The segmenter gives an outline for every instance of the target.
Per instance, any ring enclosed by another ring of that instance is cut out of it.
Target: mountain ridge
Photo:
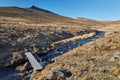
[[[0,7],[0,16],[9,17],[17,18],[15,17],[23,18],[34,21],[34,22],[41,23],[41,22],[44,23],[42,22],[46,23],[57,24],[72,25],[74,24],[74,25],[78,26],[83,25],[88,26],[87,24],[89,24],[89,26],[93,25],[99,25],[97,24],[103,25],[102,23],[98,21],[93,21],[95,22],[91,23],[88,21],[83,20],[79,20],[63,16],[60,15],[56,13],[43,9],[37,7],[33,5],[34,6],[32,6],[28,8],[21,8],[13,6],[9,7]]]

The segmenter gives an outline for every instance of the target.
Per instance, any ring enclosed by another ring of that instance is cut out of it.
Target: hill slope
[[[15,68],[16,69],[20,70],[23,76],[22,78],[26,78],[26,73],[31,72],[25,68],[24,70],[23,68],[25,64],[26,66],[26,56],[24,55],[25,51],[25,49],[30,50],[34,55],[38,55],[40,56],[48,54],[52,51],[60,51],[56,49],[56,46],[50,44],[56,43],[60,45],[64,43],[73,41],[78,39],[82,39],[80,37],[85,36],[86,39],[94,35],[90,35],[92,32],[93,34],[95,30],[104,31],[105,33],[104,37],[97,40],[95,40],[87,44],[78,47],[60,56],[53,59],[54,60],[52,64],[49,64],[49,62],[44,62],[47,64],[45,68],[41,71],[39,71],[34,75],[31,78],[31,80],[45,80],[48,74],[60,69],[66,69],[72,73],[72,76],[66,80],[99,80],[97,79],[104,80],[119,80],[120,78],[120,69],[118,68],[120,64],[120,29],[119,25],[120,25],[119,21],[109,22],[104,22],[87,19],[84,18],[74,19],[62,16],[52,12],[32,6],[33,7],[28,8],[8,7],[0,7],[0,69],[1,69],[7,66],[11,66]],[[72,46],[65,46],[70,48]],[[111,59],[115,59],[112,62]],[[84,35],[89,35],[91,36],[86,36]],[[59,79],[54,79],[57,80],[61,80]],[[117,57],[115,56],[113,55],[117,55]],[[7,79],[6,75],[4,75]],[[60,77],[56,77],[54,78],[58,78]],[[5,80],[4,78],[1,80]],[[29,63],[28,66],[30,66]]]
[[[72,25],[74,24],[75,25],[87,25],[91,26],[92,25],[96,25],[96,23],[100,25],[101,23],[102,22],[93,21],[92,24],[88,21],[83,20],[79,20],[66,17],[62,16],[59,15],[49,11],[42,9],[39,8],[35,6],[33,6],[29,8],[25,8],[11,7],[0,7],[0,16],[9,17],[18,18],[22,18],[26,19],[31,20],[38,23],[44,23],[42,24],[46,23],[57,24]]]

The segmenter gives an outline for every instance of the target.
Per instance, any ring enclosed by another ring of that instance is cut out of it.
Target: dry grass
[[[119,75],[120,75],[119,72],[120,59],[114,60],[116,61],[111,61],[112,57],[115,55],[120,55],[120,34],[116,33],[118,34],[113,34],[97,40],[93,42],[86,44],[71,51],[63,55],[56,58],[55,59],[56,62],[45,67],[45,69],[43,71],[39,72],[34,76],[30,79],[35,80],[44,80],[47,75],[48,74],[52,72],[62,68],[67,69],[72,72],[73,75],[69,78],[66,80],[99,80],[97,79],[104,80],[120,80]],[[38,76],[39,75],[41,76]]]
[[[50,24],[43,24],[45,25],[38,23],[37,25],[34,21],[22,18],[5,17],[1,16],[0,19],[0,49],[1,47],[0,52],[0,57],[1,55],[0,59],[4,61],[0,61],[1,65],[3,62],[4,64],[6,63],[8,59],[7,59],[8,57],[13,55],[12,53],[16,52],[20,53],[18,52],[24,51],[24,48],[30,48],[34,45],[40,46],[38,47],[40,48],[48,46],[54,42],[62,40],[76,36],[78,36],[80,32],[86,30],[84,29],[88,29],[89,28],[84,28],[80,26],[76,27],[72,26],[73,27],[69,26],[59,26],[55,24],[54,23],[54,27],[53,24],[49,25]],[[47,26],[48,25],[50,26]]]
[[[72,76],[67,80],[120,80],[120,59],[114,60],[116,61],[111,61],[111,58],[115,55],[120,55],[120,25],[120,21],[108,22],[103,22],[86,19],[74,19],[65,17],[43,10],[36,10],[34,7],[25,9],[14,7],[0,7],[0,68],[4,66],[8,61],[8,57],[14,57],[19,56],[21,55],[16,55],[16,53],[19,53],[24,50],[24,48],[33,46],[34,45],[38,45],[39,47],[43,47],[48,46],[53,43],[55,42],[55,44],[68,42],[72,40],[73,41],[76,39],[83,38],[81,39],[90,37],[94,35],[94,33],[87,34],[82,36],[77,36],[79,35],[81,31],[94,29],[99,30],[105,31],[105,37],[99,39],[90,43],[84,45],[62,55],[54,59],[55,63],[47,65],[44,70],[40,71],[42,72],[38,72],[33,76],[30,78],[33,80],[44,80],[47,75],[48,74],[58,69],[64,68],[67,69],[72,72]]]
[[[82,35],[80,36],[81,35],[70,38],[59,41],[53,43],[50,45],[55,45],[62,44],[72,41],[74,41],[80,39],[84,39],[89,38],[95,35],[95,32],[90,32],[92,33]]]

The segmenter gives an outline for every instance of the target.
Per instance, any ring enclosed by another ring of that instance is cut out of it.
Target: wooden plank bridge
[[[31,52],[26,52],[25,54],[27,57],[32,67],[33,67],[34,71],[38,70],[42,70],[44,66],[44,63],[40,61],[39,63],[32,54]]]

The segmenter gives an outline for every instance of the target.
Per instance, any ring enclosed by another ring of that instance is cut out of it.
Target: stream
[[[65,53],[66,52],[68,52],[73,49],[83,45],[87,43],[91,42],[99,38],[104,36],[104,32],[100,31],[96,31],[96,35],[95,35],[92,37],[81,40],[71,41],[67,43],[63,44],[60,44],[56,46],[57,50],[57,52],[50,52],[50,53],[46,55],[41,57],[43,61],[44,60],[49,60],[56,57],[61,55]],[[21,80],[22,78],[21,77],[21,73],[20,72],[16,70],[11,68],[7,68],[7,69],[0,70],[0,80]]]
[[[83,45],[87,43],[91,42],[99,38],[104,36],[104,32],[100,31],[96,31],[96,35],[95,35],[92,37],[81,40],[71,41],[67,43],[63,44],[60,44],[56,46],[56,47],[58,51],[56,52],[52,52],[44,56],[42,56],[43,61],[44,60],[48,60],[54,58],[63,54],[66,52],[68,52],[73,49]]]

